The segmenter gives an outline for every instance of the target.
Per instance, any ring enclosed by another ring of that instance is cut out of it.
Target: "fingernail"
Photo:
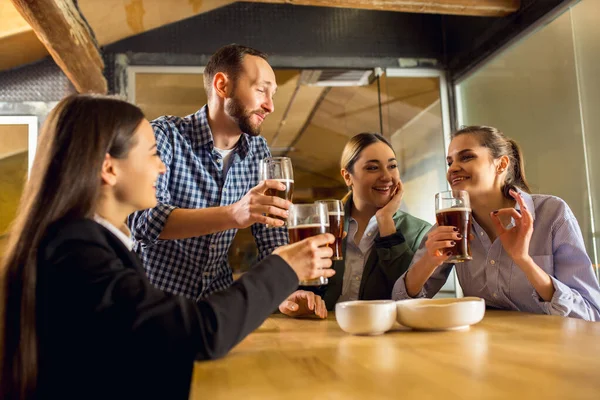
[[[498,214],[498,210],[496,210],[492,212],[493,215],[497,215]]]
[[[452,252],[448,251],[450,252],[446,252],[445,255],[447,256],[451,256],[452,254]]]
[[[455,246],[457,244],[453,241],[450,242],[452,246]]]
[[[453,230],[454,232],[458,232],[458,228],[454,227]]]
[[[462,239],[462,236],[459,232],[457,235],[458,239]]]

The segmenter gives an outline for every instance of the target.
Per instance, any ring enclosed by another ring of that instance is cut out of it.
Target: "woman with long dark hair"
[[[0,268],[3,287],[0,309],[3,313],[0,399],[58,398],[188,398],[193,361],[221,357],[262,322],[297,286],[298,280],[333,275],[330,265],[331,250],[322,246],[334,240],[330,234],[321,235],[293,245],[281,247],[238,280],[231,288],[196,302],[160,291],[150,284],[136,255],[132,251],[125,218],[134,211],[156,205],[155,182],[165,168],[156,152],[153,130],[138,107],[113,98],[75,94],[63,100],[53,110],[45,123],[32,169]]]
[[[434,296],[445,282],[453,266],[465,295],[483,297],[489,307],[580,318],[587,320],[600,320],[600,289],[585,248],[581,231],[575,217],[567,204],[558,197],[531,193],[526,179],[522,153],[517,143],[495,128],[484,126],[469,126],[454,133],[448,151],[448,165],[447,180],[453,190],[466,190],[469,194],[473,218],[470,244],[473,260],[457,264],[444,262],[450,255],[448,248],[454,247],[461,234],[453,226],[435,226],[427,235],[415,257],[409,271],[398,280],[394,288],[394,299]]]

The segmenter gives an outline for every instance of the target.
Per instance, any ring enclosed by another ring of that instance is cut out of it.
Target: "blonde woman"
[[[328,310],[332,310],[337,302],[355,300],[391,299],[393,284],[408,268],[423,238],[430,228],[430,224],[400,210],[403,192],[395,153],[389,142],[381,135],[374,133],[360,133],[349,140],[343,151],[341,159],[341,174],[350,191],[344,199],[345,207],[344,231],[348,233],[343,242],[344,259],[332,263],[336,274],[329,279],[329,284],[317,291]],[[280,305],[280,312],[293,316],[311,313],[314,311],[301,306],[295,300],[297,292]],[[315,313],[321,317],[325,317],[327,313]],[[321,300],[317,295],[316,305]]]

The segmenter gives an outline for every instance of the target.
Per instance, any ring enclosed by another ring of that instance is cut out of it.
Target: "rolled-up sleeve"
[[[156,193],[157,203],[156,207],[133,213],[128,218],[128,225],[135,240],[143,245],[151,245],[157,242],[171,213],[176,207],[171,204],[171,196],[169,190],[169,185],[173,155],[172,145],[169,138],[168,129],[158,125],[153,125],[159,155],[166,168],[166,172],[158,178],[156,186]]]
[[[535,291],[532,295],[546,314],[556,315],[580,318],[585,320],[594,321],[600,321],[600,288],[592,267],[591,261],[586,252],[581,232],[577,221],[573,218],[568,218],[558,227],[553,236],[553,250],[554,276],[550,276],[555,289],[556,290],[550,302],[544,302]]]

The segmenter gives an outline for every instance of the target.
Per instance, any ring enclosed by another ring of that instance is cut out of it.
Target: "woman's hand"
[[[397,231],[393,219],[394,215],[400,207],[403,195],[403,185],[400,180],[396,185],[390,199],[386,205],[378,210],[377,210],[375,215],[378,223],[380,237],[385,237],[393,234]]]
[[[285,301],[280,304],[279,311],[284,314],[292,317],[296,317],[316,314],[318,317],[323,319],[327,317],[327,309],[324,300],[318,295],[316,295],[312,292],[308,291],[298,290],[290,295]]]
[[[287,262],[297,275],[300,280],[316,279],[322,276],[327,278],[331,277],[335,274],[335,270],[331,269],[333,251],[328,245],[334,243],[335,237],[329,233],[325,233],[314,236],[295,243],[282,246],[275,249],[272,253],[280,256]]]
[[[450,226],[437,226],[428,232],[425,244],[426,250],[425,254],[409,269],[404,279],[407,293],[411,297],[415,297],[422,289],[424,285],[438,267],[446,261],[450,257],[451,253],[448,249],[455,246],[457,240],[461,239],[461,235],[456,227]]]
[[[456,227],[450,226],[437,226],[430,231],[427,235],[427,239],[425,244],[427,251],[422,259],[426,259],[425,264],[432,268],[436,268],[450,257],[451,253],[448,249],[453,247],[456,245],[456,241],[462,238]]]
[[[505,208],[492,212],[490,216],[495,226],[499,239],[500,239],[504,249],[515,262],[520,265],[523,261],[530,259],[529,252],[530,241],[533,231],[533,220],[532,216],[523,200],[522,196],[517,192],[512,190],[508,193],[519,203],[521,213],[517,212],[514,208]],[[507,230],[500,220],[500,217],[508,218],[511,217],[515,220],[515,226]]]
[[[392,218],[395,213],[397,212],[400,207],[404,191],[402,182],[398,181],[395,188],[394,188],[390,199],[387,204],[383,207],[376,211],[376,217],[379,221],[382,218]]]

